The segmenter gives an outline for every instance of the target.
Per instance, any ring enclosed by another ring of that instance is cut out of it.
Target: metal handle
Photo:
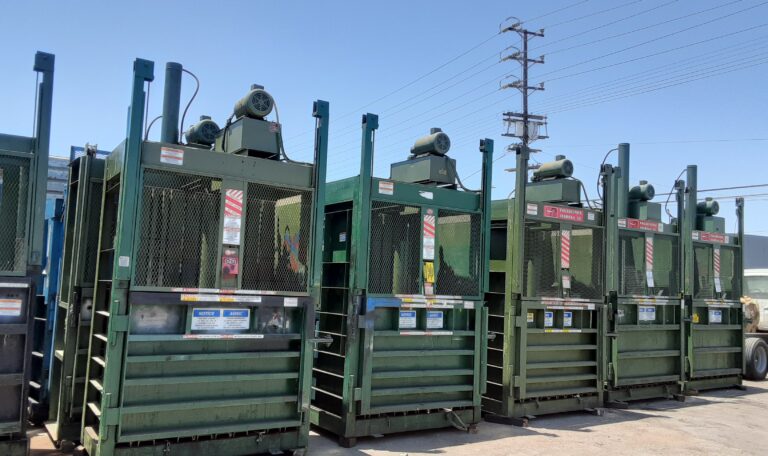
[[[318,345],[322,344],[327,346],[332,344],[333,342],[333,338],[329,336],[330,337],[318,338],[310,339],[310,343],[312,343]]]
[[[492,333],[488,333],[487,335],[487,339],[488,341],[492,341],[496,339],[497,335],[498,334]]]

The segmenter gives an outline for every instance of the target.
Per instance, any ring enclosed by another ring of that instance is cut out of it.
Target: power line
[[[724,142],[740,142],[763,141],[768,141],[768,138],[730,138],[728,139],[706,139],[684,140],[655,141],[647,142],[630,142],[634,145],[657,145],[672,144],[695,143]],[[605,143],[601,144],[586,144],[564,145],[554,145],[550,147],[564,148],[573,147],[601,147],[614,146],[616,143]]]
[[[553,41],[549,41],[532,49],[537,51],[542,48],[550,46],[550,45],[569,40],[601,29],[606,28],[621,22],[634,18],[670,5],[679,1],[680,0],[672,0],[668,2],[621,18],[583,31]]]
[[[681,34],[694,29],[725,19],[768,4],[768,1],[721,16],[663,35],[654,38],[628,47],[579,62],[548,72],[538,76],[542,77],[599,60],[615,55],[664,39]],[[712,10],[720,8],[742,0],[737,0],[721,6],[710,8]],[[548,82],[555,79],[547,79]]]
[[[587,18],[596,16],[604,13],[609,12],[639,3],[640,3],[646,0],[633,0],[628,2],[615,6],[595,12],[591,13],[578,17],[567,20],[557,23],[549,25],[545,28],[549,29],[563,25],[579,21]]]
[[[631,83],[617,86],[596,96],[591,96],[578,97],[558,103],[553,103],[545,104],[543,109],[551,113],[569,110],[574,107],[584,105],[589,105],[610,101],[621,98],[620,95],[628,94],[631,96],[649,91],[654,91],[669,87],[735,71],[753,66],[748,64],[760,62],[767,57],[768,53],[761,53],[728,61],[714,66],[710,66],[642,84]]]
[[[520,24],[531,22],[542,18],[547,17],[572,8],[581,5],[590,1],[591,0],[581,0],[574,3],[560,8],[526,20]]]
[[[546,55],[550,55],[601,42],[612,39],[621,37],[642,31],[644,31],[674,22],[692,17],[717,9],[722,8],[744,0],[734,0],[732,2],[692,13],[680,16],[660,22],[621,33],[588,42],[578,44],[563,48],[557,49],[553,51],[548,51]]]

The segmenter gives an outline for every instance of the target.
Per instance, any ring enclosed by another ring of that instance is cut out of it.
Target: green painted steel
[[[600,334],[605,300],[603,258],[604,235],[603,214],[595,210],[543,202],[533,202],[527,199],[527,172],[518,172],[514,199],[494,202],[491,230],[490,289],[487,295],[490,333],[496,337],[488,342],[487,391],[483,398],[483,408],[487,419],[500,422],[519,423],[527,417],[559,412],[595,409],[602,404],[603,391],[602,374],[600,363],[602,346]],[[516,170],[527,170],[530,150],[518,147]]]
[[[744,199],[736,199],[738,232],[734,234],[704,231],[702,227],[707,225],[697,221],[697,166],[689,166],[687,177],[687,199],[685,208],[683,241],[685,252],[684,275],[686,310],[686,392],[691,393],[706,389],[741,386],[745,367],[744,348],[744,337],[745,319],[740,301],[743,279]]]
[[[85,155],[70,162],[66,204],[64,244],[60,288],[59,307],[54,324],[54,340],[51,375],[51,402],[49,418],[46,428],[52,440],[58,444],[64,441],[76,442],[80,440],[82,409],[82,400],[85,388],[87,357],[95,282],[103,188],[104,160],[90,155]]]
[[[22,455],[27,453],[28,442],[26,437],[28,396],[34,323],[34,301],[43,259],[45,211],[52,104],[54,55],[38,52],[35,57],[34,70],[43,77],[37,86],[37,103],[35,107],[35,131],[33,137],[0,134],[0,341],[0,445],[0,454]]]
[[[681,393],[684,379],[684,353],[682,291],[682,250],[679,225],[663,223],[659,220],[630,218],[622,215],[632,213],[626,208],[622,211],[618,206],[619,202],[631,203],[637,195],[627,194],[627,187],[621,187],[618,182],[628,182],[629,145],[620,148],[619,168],[613,168],[608,164],[604,170],[606,207],[606,282],[609,298],[604,329],[606,402],[610,404],[633,400],[656,398],[671,398]],[[684,182],[678,180],[675,184],[677,207],[677,220],[682,220],[684,199]],[[635,188],[644,190],[643,197],[651,194],[646,184]]]
[[[313,114],[316,118],[315,165],[220,153],[200,147],[143,141],[144,85],[153,79],[153,62],[137,59],[134,65],[133,93],[126,140],[106,159],[98,257],[86,377],[81,438],[86,451],[92,456],[163,454],[213,454],[244,455],[262,452],[305,451],[308,441],[314,312],[313,267],[318,250],[314,239],[322,239],[323,223],[316,216],[317,195],[323,194],[328,125],[328,103],[316,101]]]
[[[325,209],[325,231],[322,273],[322,291],[317,326],[318,335],[332,338],[331,344],[316,350],[311,423],[339,436],[342,446],[353,446],[358,437],[446,427],[473,429],[480,419],[480,401],[484,374],[483,363],[487,332],[486,313],[482,299],[485,286],[487,238],[483,233],[489,217],[492,140],[481,141],[484,179],[481,193],[372,177],[374,133],[378,126],[378,116],[365,114],[362,126],[362,155],[360,176],[329,183]]]

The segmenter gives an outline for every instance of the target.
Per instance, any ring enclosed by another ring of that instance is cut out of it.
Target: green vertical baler
[[[94,291],[103,190],[104,160],[97,157],[94,150],[86,148],[87,154],[76,158],[70,163],[65,208],[64,249],[62,257],[62,270],[58,303],[59,308],[54,322],[54,340],[51,373],[51,393],[49,419],[46,428],[53,441],[62,448],[70,448],[72,443],[80,440],[82,411],[88,348]]]
[[[689,165],[687,175],[688,186],[684,218],[684,287],[686,306],[686,375],[685,393],[692,394],[707,389],[730,387],[741,387],[745,365],[744,350],[744,313],[740,302],[743,280],[744,199],[736,199],[736,211],[738,227],[736,234],[726,233],[725,218],[718,217],[719,205],[715,199],[698,200],[697,167]]]
[[[488,342],[487,391],[483,399],[483,408],[489,421],[526,426],[529,418],[539,415],[580,410],[601,413],[603,390],[600,361],[602,346],[600,334],[605,299],[604,276],[604,236],[603,215],[601,211],[582,206],[580,181],[571,178],[573,164],[560,155],[556,161],[544,164],[536,171],[532,182],[528,182],[530,150],[520,145],[515,151],[517,175],[514,199],[494,202],[491,231],[490,288],[487,298],[489,309],[489,329],[494,338]]]
[[[274,109],[274,99],[258,85],[235,105],[234,113],[222,130],[207,116],[185,131],[186,143],[181,144],[178,119],[181,78],[186,69],[176,63],[167,64],[161,141],[149,141],[144,130],[145,85],[154,79],[153,61],[135,60],[133,86],[126,139],[106,158],[96,274],[83,410],[82,447],[78,450],[94,456],[171,454],[176,455],[240,455],[284,451],[305,452],[308,440],[310,388],[316,278],[312,273],[322,245],[312,240],[322,238],[322,220],[316,216],[318,198],[322,198],[327,149],[328,103],[315,101],[315,164],[289,161],[282,147],[281,125],[265,118]]]
[[[392,165],[390,180],[372,177],[374,133],[378,126],[377,115],[363,115],[361,175],[328,184],[325,211],[326,226],[323,257],[322,295],[318,315],[317,331],[320,336],[333,339],[331,344],[316,351],[311,423],[337,435],[342,446],[354,446],[358,437],[449,427],[472,430],[480,420],[487,330],[483,293],[486,288],[489,214],[492,140],[484,140],[479,147],[483,155],[483,183],[481,191],[460,191],[456,186],[455,162],[445,155],[451,143],[446,135],[437,129],[415,143],[408,160]]]
[[[35,57],[34,70],[43,77],[37,86],[37,103],[35,107],[35,129],[33,138],[0,133],[0,454],[10,456],[27,455],[28,443],[26,435],[28,394],[31,366],[31,351],[33,339],[35,296],[43,259],[45,213],[52,103],[54,55],[38,52]]]
[[[606,358],[606,404],[613,406],[625,406],[626,401],[655,398],[676,398],[681,400],[684,377],[683,302],[681,277],[683,248],[680,238],[685,183],[679,180],[674,184],[676,217],[668,223],[662,223],[662,205],[651,201],[655,194],[654,186],[644,181],[630,189],[629,183],[630,173],[629,144],[619,144],[619,167],[615,170],[613,182],[606,182],[607,220],[607,256],[606,279],[609,297],[605,336]]]

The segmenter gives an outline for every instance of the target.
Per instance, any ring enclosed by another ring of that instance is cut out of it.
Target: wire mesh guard
[[[464,296],[477,296],[479,292],[481,265],[482,238],[481,231],[481,215],[476,213],[468,213],[446,210],[439,210],[437,219],[436,242],[437,275],[435,285],[437,294],[441,295]]]
[[[619,293],[628,296],[673,296],[679,293],[679,268],[678,239],[673,236],[654,235],[652,239],[653,250],[649,253],[645,235],[641,233],[624,231],[620,235],[620,245],[619,250],[621,269],[619,273]],[[652,259],[653,287],[649,287],[649,281],[647,273],[649,254]]]
[[[561,225],[557,223],[534,221],[527,221],[525,228],[525,249],[523,261],[524,284],[524,296],[533,298],[538,297],[566,297],[562,282],[561,273],[563,265]],[[568,258],[571,289],[567,292],[567,297],[588,299],[602,299],[604,292],[603,263],[603,231],[596,228],[578,227],[570,230],[570,249]]]
[[[88,197],[88,216],[86,232],[86,242],[83,277],[88,278],[95,277],[97,259],[100,223],[99,216],[101,211],[102,197],[102,183],[91,183],[90,193]],[[88,283],[93,279],[87,279]]]
[[[221,180],[195,175],[147,169],[143,172],[143,182],[138,253],[135,270],[135,284],[139,286],[158,287],[179,287],[202,288],[215,287],[218,246]]]
[[[369,273],[368,284],[368,292],[374,294],[416,294],[420,292],[420,259],[421,225],[420,208],[373,200],[371,208]]]
[[[245,228],[245,238],[242,283],[243,288],[248,289],[290,292],[307,292],[309,268],[308,262],[312,224],[312,193],[308,190],[295,190],[254,183],[249,183],[248,188]]]
[[[715,246],[710,244],[700,244],[694,243],[694,298],[705,299],[713,299],[719,297],[726,299],[738,300],[741,292],[741,284],[737,274],[737,268],[739,249],[731,247],[719,246],[719,261],[715,263]],[[719,276],[720,292],[717,291],[716,268],[719,268]]]
[[[26,236],[27,214],[29,183],[29,169],[30,159],[6,156],[0,156],[0,272],[25,272],[26,266],[27,243]]]

